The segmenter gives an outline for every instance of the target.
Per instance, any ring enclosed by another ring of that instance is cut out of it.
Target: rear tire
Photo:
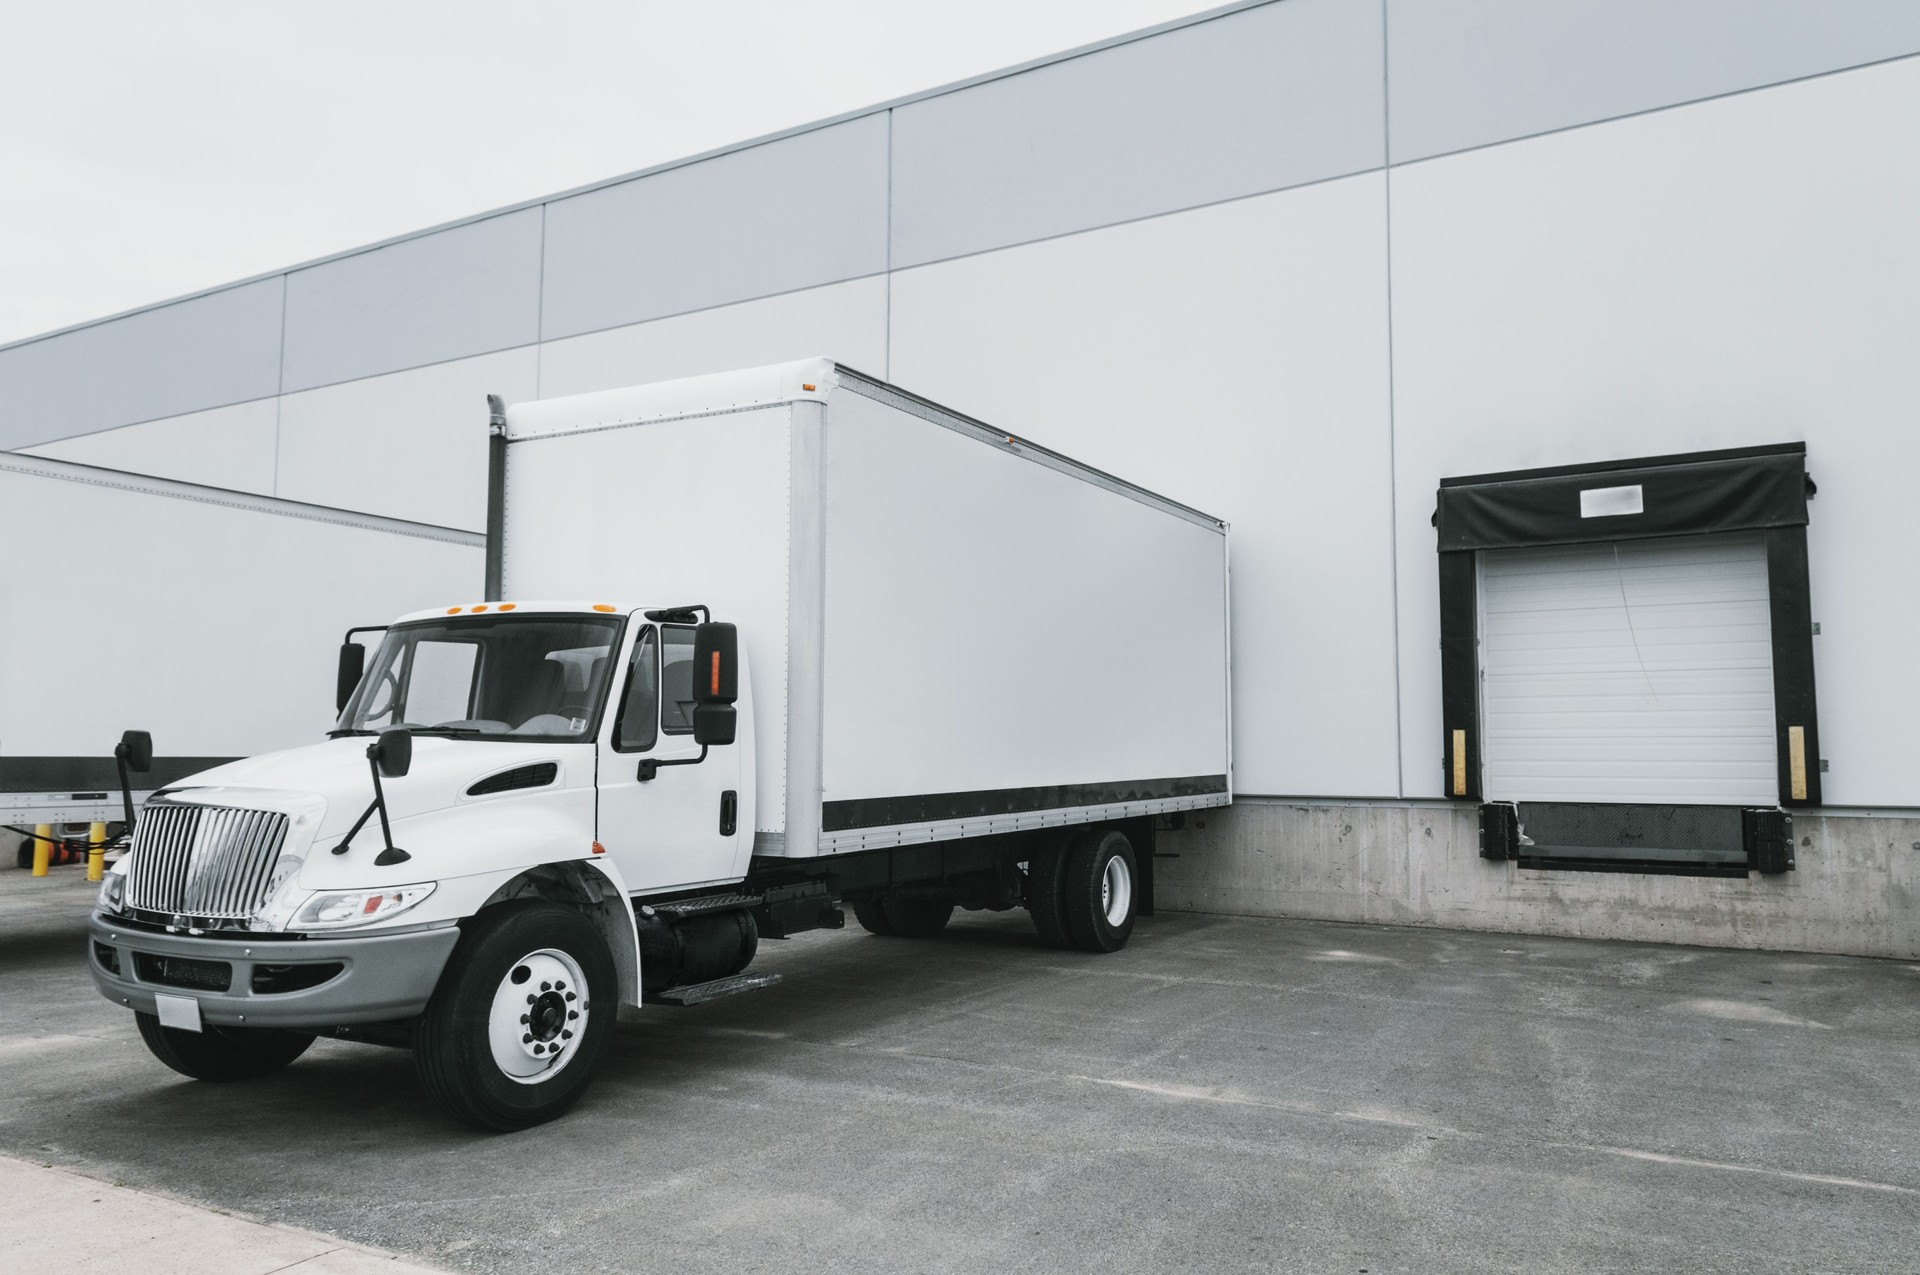
[[[870,933],[880,936],[914,938],[932,937],[942,932],[950,921],[955,905],[918,899],[891,898],[884,900],[875,898],[853,904],[856,921]]]
[[[1068,929],[1075,946],[1086,952],[1105,953],[1117,951],[1126,944],[1134,925],[1138,898],[1138,868],[1133,848],[1125,834],[1114,828],[1092,828],[1081,833],[1072,843],[1066,856],[1062,895]]]
[[[432,1102],[450,1117],[478,1128],[509,1132],[552,1120],[570,1108],[587,1089],[610,1044],[618,1008],[617,975],[604,937],[582,914],[551,902],[504,905],[479,914],[467,927],[414,1031],[415,1072]]]
[[[880,902],[877,898],[871,898],[854,903],[853,909],[856,920],[869,933],[880,936],[891,936],[895,934],[893,926]]]
[[[914,899],[890,898],[881,905],[892,933],[898,936],[912,938],[924,938],[936,936],[946,928],[955,909],[954,903]]]
[[[155,1015],[135,1011],[136,1023],[143,1041],[157,1059],[175,1071],[192,1078],[213,1083],[224,1083],[261,1077],[282,1070],[305,1052],[315,1039],[314,1035],[270,1029],[207,1025],[198,1033],[162,1026]]]
[[[1072,833],[1052,836],[1028,858],[1027,907],[1036,930],[1043,942],[1052,947],[1065,949],[1074,946],[1067,924],[1062,891],[1067,846]]]

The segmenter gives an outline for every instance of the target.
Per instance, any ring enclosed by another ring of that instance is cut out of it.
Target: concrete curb
[[[75,1272],[139,1270],[142,1275],[273,1275],[284,1272],[312,1275],[425,1275],[437,1271],[394,1255],[310,1231],[221,1212],[149,1192],[109,1184],[72,1171],[0,1156],[0,1195],[9,1205],[0,1215],[0,1269]]]

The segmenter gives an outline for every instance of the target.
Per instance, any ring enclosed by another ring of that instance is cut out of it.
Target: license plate
[[[198,1033],[203,1032],[199,1004],[195,998],[156,993],[155,997],[157,1017],[162,1026]]]

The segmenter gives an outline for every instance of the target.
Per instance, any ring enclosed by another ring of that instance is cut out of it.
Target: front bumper
[[[156,992],[197,999],[203,1021],[219,1025],[313,1030],[411,1017],[424,1009],[460,933],[455,926],[398,934],[370,934],[291,941],[161,934],[117,925],[97,912],[90,920],[89,970],[104,997],[140,1012],[154,1013]],[[219,963],[228,966],[227,990],[215,990]],[[293,990],[277,989],[324,976],[323,981]],[[168,958],[190,962],[187,977]]]

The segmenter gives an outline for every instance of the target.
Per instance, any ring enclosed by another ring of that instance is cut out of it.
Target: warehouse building
[[[1161,907],[1904,956],[1920,955],[1919,521],[1909,491],[1920,453],[1911,369],[1920,323],[1920,8],[1904,1],[1267,0],[1245,3],[893,103],[0,348],[0,448],[473,531],[485,527],[487,393],[513,402],[824,354],[1232,522],[1235,806],[1161,837]],[[1140,617],[1180,660],[1182,619],[1140,599]]]

